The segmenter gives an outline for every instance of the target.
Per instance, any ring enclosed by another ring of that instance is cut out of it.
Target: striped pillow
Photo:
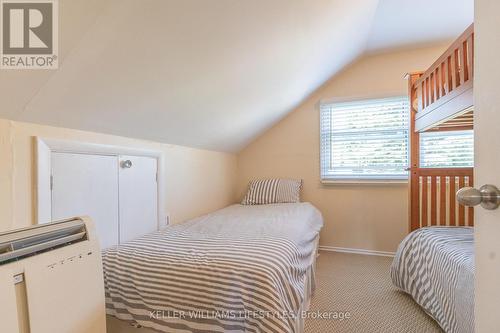
[[[259,180],[254,180],[250,181],[246,195],[240,204],[247,205],[271,204],[274,203],[293,203],[300,202],[300,192],[302,185],[302,180],[292,179],[263,179]]]

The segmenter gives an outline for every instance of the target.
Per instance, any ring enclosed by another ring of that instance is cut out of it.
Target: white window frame
[[[324,100],[320,100],[317,105],[318,112],[320,120],[319,127],[319,134],[320,140],[319,147],[320,163],[319,167],[320,179],[320,183],[324,185],[407,185],[409,182],[409,172],[406,176],[399,178],[369,178],[357,177],[335,178],[323,178],[322,170],[323,166],[322,142],[321,113],[321,106],[325,104],[346,103],[359,101],[360,102],[374,100],[402,98],[409,98],[402,94],[389,95],[391,96],[384,95],[368,96],[345,98],[335,98]],[[408,139],[408,148],[407,165],[409,165],[410,151],[410,136]]]
[[[451,165],[433,165],[429,166],[424,164],[424,150],[423,143],[425,139],[425,135],[434,136],[457,136],[464,135],[464,137],[468,131],[470,136],[472,136],[472,140],[474,140],[474,133],[472,129],[468,130],[461,130],[439,131],[433,132],[421,133],[420,138],[420,148],[419,146],[420,157],[419,161],[420,165],[419,168],[423,169],[432,168],[474,168],[474,146],[472,143],[472,165],[461,166]]]

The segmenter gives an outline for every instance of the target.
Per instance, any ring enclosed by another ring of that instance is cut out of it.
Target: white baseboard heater
[[[0,293],[1,297],[0,308],[1,331],[16,333],[106,333],[103,275],[100,250],[94,227],[89,218],[83,217],[0,233]]]

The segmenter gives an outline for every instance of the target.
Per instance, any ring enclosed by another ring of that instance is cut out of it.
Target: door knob
[[[124,160],[123,162],[122,160],[120,164],[122,168],[131,168],[132,166],[132,161],[128,160]]]
[[[494,185],[487,184],[482,186],[479,190],[471,187],[465,187],[457,191],[456,196],[459,203],[465,206],[475,206],[479,204],[484,208],[490,210],[497,209],[500,204],[500,190]]]

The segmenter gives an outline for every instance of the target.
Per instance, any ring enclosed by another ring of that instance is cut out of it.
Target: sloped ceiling
[[[474,0],[380,0],[370,34],[367,50],[378,52],[389,49],[422,46],[434,43],[453,40],[473,22],[474,10]]]
[[[147,139],[163,142],[228,152],[236,152],[289,112],[308,95],[341,69],[364,53],[367,47],[371,50],[387,47],[383,38],[385,26],[381,27],[379,15],[384,1],[399,2],[392,0],[355,0],[139,0],[59,0],[60,22],[60,68],[54,71],[0,71],[0,117],[11,119]],[[402,42],[392,35],[391,47]],[[371,32],[374,23],[378,33]]]

